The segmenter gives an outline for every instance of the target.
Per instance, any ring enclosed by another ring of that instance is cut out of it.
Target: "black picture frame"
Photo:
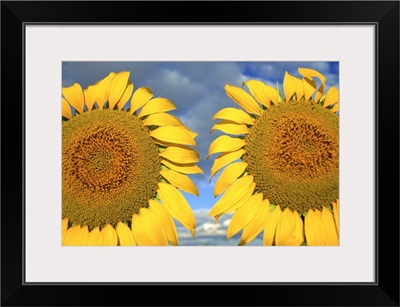
[[[1,7],[1,214],[1,306],[171,306],[212,306],[399,306],[399,1],[231,1],[195,1],[181,2],[160,1],[2,1]],[[25,159],[24,144],[25,140],[24,121],[24,26],[30,23],[49,24],[98,24],[105,23],[164,24],[264,24],[343,24],[347,25],[368,24],[375,26],[376,50],[376,128],[376,194],[376,283],[292,283],[185,283],[111,284],[107,283],[91,284],[24,284],[24,247],[23,234],[25,194],[24,167]]]

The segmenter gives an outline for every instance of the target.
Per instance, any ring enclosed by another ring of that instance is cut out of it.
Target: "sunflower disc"
[[[68,217],[72,224],[88,225],[90,230],[97,226],[102,226],[108,224],[115,226],[119,221],[130,223],[133,213],[138,213],[140,208],[148,208],[148,200],[156,197],[158,188],[157,183],[161,180],[160,173],[160,160],[157,146],[149,135],[148,129],[144,127],[136,116],[130,116],[129,112],[105,109],[101,110],[97,109],[74,117],[70,120],[63,122],[62,133],[62,217]]]
[[[266,195],[271,203],[279,204],[282,209],[288,207],[294,211],[303,212],[309,209],[322,209],[322,204],[329,204],[338,198],[339,178],[339,149],[338,116],[330,111],[310,102],[298,101],[291,101],[272,107],[258,118],[246,138],[246,153],[242,159],[248,163],[248,172],[254,176],[256,184],[256,190]]]

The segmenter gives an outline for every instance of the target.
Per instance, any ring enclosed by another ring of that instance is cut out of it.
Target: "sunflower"
[[[174,219],[181,223],[194,237],[196,224],[194,214],[180,190],[198,196],[198,189],[187,174],[203,174],[202,170],[195,164],[199,159],[198,153],[191,147],[196,145],[194,138],[198,135],[191,131],[176,118],[166,112],[175,109],[174,103],[165,98],[154,98],[151,89],[144,87],[139,88],[132,94],[134,86],[129,79],[130,72],[123,71],[118,73],[111,72],[108,76],[83,90],[78,83],[62,89],[62,245],[136,245],[143,246],[164,245],[179,245]],[[126,107],[130,99],[130,107]]]
[[[320,73],[310,68],[298,68],[302,79],[297,78],[286,72],[283,81],[284,98],[275,88],[255,79],[244,82],[250,93],[239,87],[230,85],[225,86],[226,93],[241,108],[225,108],[217,112],[213,118],[221,120],[212,127],[211,131],[218,130],[224,133],[210,144],[208,157],[213,154],[219,153],[211,169],[211,180],[216,173],[222,170],[213,189],[215,197],[221,195],[208,214],[216,221],[222,214],[234,212],[227,230],[227,240],[242,230],[239,246],[250,242],[263,231],[263,245],[312,245],[316,246],[327,245],[331,246],[339,244],[339,140],[339,90],[333,86],[325,93],[326,78]],[[317,90],[317,78],[320,84]]]

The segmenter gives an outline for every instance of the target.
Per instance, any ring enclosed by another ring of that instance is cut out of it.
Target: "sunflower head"
[[[298,68],[302,79],[297,78],[286,72],[283,81],[283,96],[277,89],[258,80],[249,80],[241,85],[248,87],[248,92],[234,85],[225,85],[225,92],[240,108],[226,108],[217,112],[213,118],[221,120],[211,128],[226,133],[213,141],[209,148],[209,155],[219,153],[213,164],[211,171],[211,178],[222,169],[213,191],[216,196],[222,194],[209,213],[217,220],[221,214],[234,212],[227,233],[228,239],[242,230],[240,245],[246,244],[254,239],[260,232],[264,231],[263,245],[337,245],[339,229],[338,223],[339,187],[339,91],[333,86],[325,93],[326,79],[320,72],[306,68]],[[319,80],[318,88],[315,80]]]
[[[159,97],[154,98],[150,88],[142,87],[133,92],[134,87],[129,78],[130,72],[113,73],[83,90],[78,83],[62,88],[62,245],[178,245],[178,238],[174,219],[183,224],[194,236],[196,224],[193,213],[181,191],[198,195],[197,188],[188,175],[203,173],[196,164],[199,160],[199,155],[192,147],[196,145],[196,134],[186,127],[175,117],[167,112],[175,109],[174,104],[168,99]]]

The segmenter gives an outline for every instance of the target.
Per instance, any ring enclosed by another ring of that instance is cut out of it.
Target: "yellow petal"
[[[62,116],[68,119],[71,119],[72,118],[72,114],[71,111],[70,106],[67,101],[63,98],[62,99]]]
[[[217,124],[216,124],[211,128],[210,133],[215,130],[219,130],[225,133],[229,134],[238,135],[243,134],[247,134],[250,132],[246,125],[237,124],[231,121],[223,120],[222,121]]]
[[[238,138],[233,138],[226,135],[222,135],[215,139],[210,145],[208,154],[207,159],[211,155],[215,153],[222,152],[232,152],[237,150],[241,148],[246,145],[246,141],[242,139]]]
[[[337,201],[332,203],[333,211],[335,222],[337,233],[339,237],[340,228],[339,227],[339,199],[337,199]]]
[[[142,108],[138,115],[139,118],[155,113],[167,112],[168,111],[176,109],[175,105],[169,100],[165,98],[154,98],[146,103]]]
[[[305,235],[308,247],[309,246],[320,246],[324,245],[323,240],[323,236],[322,229],[321,220],[318,215],[314,210],[310,209],[305,217],[304,225],[305,229]]]
[[[310,78],[315,77],[319,78],[324,85],[326,81],[326,77],[317,71],[313,69],[307,68],[298,68],[299,73],[304,77]]]
[[[258,208],[256,208],[257,213],[256,214],[255,218],[246,226],[244,228],[238,245],[242,246],[247,244],[257,237],[260,232],[265,228],[265,224],[268,213],[270,209],[270,205],[269,201],[266,199],[263,201],[258,203]]]
[[[64,236],[64,240],[62,241],[62,245],[65,246],[74,246],[76,235],[77,237],[80,227],[80,225],[74,225],[66,230],[66,232]]]
[[[296,79],[296,99],[299,101],[304,95],[303,81],[301,79],[297,78]]]
[[[309,101],[314,93],[316,89],[316,85],[315,81],[309,78],[303,78],[303,85],[305,101]]]
[[[289,208],[285,208],[283,211],[282,217],[281,217],[276,226],[275,241],[276,245],[285,245],[292,235],[293,226],[293,222],[291,218],[292,216],[292,212]]]
[[[89,233],[88,230],[88,226],[85,226],[81,228],[80,225],[75,225],[68,229],[66,232],[63,243],[64,246],[82,246],[87,245],[88,237]]]
[[[110,90],[108,99],[109,105],[109,109],[110,107],[111,111],[118,102],[124,93],[126,88],[128,84],[128,80],[130,75],[130,72],[126,71],[122,71],[122,72],[117,73],[111,81],[110,86]]]
[[[215,207],[216,203],[212,209],[218,210],[216,211],[220,212],[214,216],[214,224],[215,224],[222,214],[233,212],[238,209],[246,203],[253,194],[256,184],[257,183],[253,182],[245,193],[245,194],[241,195],[238,201],[233,204],[228,203],[222,204],[224,203],[221,203],[219,207]],[[210,213],[212,213],[210,209],[209,215],[211,216]],[[225,207],[221,206],[221,205],[225,205]]]
[[[153,126],[151,125],[158,126],[182,126],[182,123],[175,117],[174,116],[167,113],[155,113],[150,115],[143,121],[143,125],[146,126]]]
[[[248,164],[245,162],[236,162],[238,163],[233,163],[229,165],[224,169],[216,182],[214,189],[214,196],[218,196],[219,195],[224,191],[244,172]]]
[[[294,216],[295,227],[294,228],[294,233],[291,240],[288,243],[288,245],[293,246],[298,246],[304,243],[305,238],[304,237],[304,224],[302,219],[297,211],[295,211],[291,214]]]
[[[321,98],[323,94],[325,86],[326,80],[325,76],[315,70],[307,68],[299,68],[298,70],[301,75],[306,78],[313,79],[311,78],[316,77],[320,79],[321,83],[320,87],[319,87],[317,92],[314,98],[314,101],[318,102]]]
[[[154,138],[154,142],[159,146],[158,150],[159,148],[160,154],[162,152],[169,147],[189,148],[190,149],[195,150],[190,147],[185,145],[169,142],[162,141],[155,139]],[[181,160],[180,162],[182,162]]]
[[[339,92],[337,88],[335,87],[331,87],[328,91],[325,98],[324,102],[323,107],[325,107],[338,103],[339,99]]]
[[[170,146],[166,148],[166,149],[159,153],[159,157],[160,156],[169,160],[173,162],[180,163],[192,163],[199,162],[200,158],[198,153],[194,150],[186,146],[182,146],[176,145],[174,146]]]
[[[292,218],[292,212],[289,208],[285,208],[282,215],[281,219],[278,221],[276,229],[275,238],[275,242],[277,246],[285,245],[292,235],[293,228],[294,224]]]
[[[122,109],[128,101],[132,94],[133,90],[134,87],[132,83],[128,80],[128,84],[124,92],[124,93],[120,99],[117,104],[118,108],[118,110],[122,110]]]
[[[108,246],[116,246],[118,242],[118,237],[116,232],[114,228],[109,224],[108,224],[101,229],[101,234],[103,237],[103,245]]]
[[[336,103],[333,107],[333,108],[329,110],[332,110],[330,111],[334,113],[339,111],[339,103]]]
[[[118,236],[118,245],[125,246],[136,246],[136,243],[133,234],[131,230],[125,223],[119,222],[118,223],[115,230]]]
[[[251,94],[256,100],[257,101],[262,104],[268,108],[270,107],[270,105],[269,92],[265,90],[265,84],[262,82],[258,80],[250,80],[242,83],[242,86],[246,85],[248,88]]]
[[[246,82],[243,82],[249,89],[251,93],[255,98],[256,100],[265,106],[265,107],[270,108],[270,102],[271,100],[274,104],[278,104],[278,94],[277,90],[270,86],[263,83],[263,82],[256,80],[250,80]]]
[[[166,246],[168,245],[168,241],[166,232],[164,230],[162,218],[164,217],[158,214],[153,211],[153,207],[149,207],[148,209],[143,209],[144,216],[143,217],[144,219],[145,229],[147,229],[147,233],[151,235],[152,239],[155,243],[154,245],[159,246]]]
[[[260,107],[256,101],[255,102],[254,98],[241,88],[236,86],[232,86],[227,84],[226,86],[225,84],[225,90],[228,96],[232,99],[242,108],[249,113],[255,114],[260,116],[261,115],[261,111]]]
[[[139,87],[134,93],[131,100],[130,110],[130,114],[132,114],[137,110],[147,103],[153,96],[151,89],[146,87]]]
[[[102,110],[104,106],[104,104],[107,100],[109,95],[111,82],[114,77],[116,74],[112,71],[107,77],[101,80],[96,84],[95,91],[96,102],[100,110],[101,109]]]
[[[215,204],[209,213],[209,216],[214,216],[225,212],[229,212],[229,210],[245,196],[249,199],[254,190],[252,187],[254,177],[251,175],[245,176],[237,180],[232,184]],[[249,195],[248,191],[251,191],[251,194]]]
[[[154,246],[156,245],[154,241],[152,239],[152,234],[153,230],[151,227],[148,231],[147,229],[148,225],[149,224],[144,221],[144,215],[146,215],[142,212],[147,209],[141,207],[139,214],[134,214],[132,217],[131,229],[135,240],[138,246]]]
[[[263,244],[266,246],[272,246],[275,237],[277,225],[282,216],[282,212],[279,205],[275,207],[275,209],[271,212],[273,213],[267,212],[267,217],[265,221],[265,225],[263,239]]]
[[[239,124],[254,125],[254,120],[250,115],[243,111],[235,108],[224,108],[217,112],[212,119],[212,120],[219,119],[223,119],[238,123]]]
[[[291,75],[290,75],[286,70],[285,75],[283,82],[283,90],[285,95],[286,101],[290,101],[292,97],[296,92],[296,96],[301,95],[300,97],[296,97],[297,100],[299,100],[303,94],[303,82],[297,78]]]
[[[90,246],[103,246],[103,236],[100,232],[100,230],[98,226],[94,228],[93,228],[91,232],[89,234],[87,245]]]
[[[66,218],[64,219],[62,219],[62,240],[61,242],[65,241],[64,240],[65,235],[68,227],[68,219]]]
[[[159,188],[157,192],[161,200],[168,212],[186,228],[192,233],[193,237],[195,236],[195,231],[196,223],[194,215],[189,205],[186,200],[180,192],[176,188],[169,184],[160,182],[158,184]]]
[[[150,132],[150,136],[151,136],[156,139],[164,142],[168,142],[176,144],[188,145],[192,145],[195,146],[196,142],[188,132],[188,131],[181,126],[167,126],[163,127],[160,127]]]
[[[160,217],[149,209],[145,208],[141,208],[139,214],[134,214],[132,218],[132,232],[136,241],[139,246],[167,246],[168,244],[167,238],[162,228]]]
[[[302,221],[297,211],[292,212],[289,208],[285,208],[283,212],[282,216],[278,222],[276,227],[275,242],[277,246],[298,246],[302,244],[304,240],[303,236],[302,225]]]
[[[333,215],[326,207],[323,207],[321,215],[321,219],[324,236],[324,242],[326,246],[338,246],[338,235],[336,229],[336,227]]]
[[[162,227],[167,238],[169,242],[173,245],[178,245],[178,236],[174,222],[171,215],[169,214],[167,210],[163,205],[156,201],[150,198],[149,203],[150,209],[152,213],[158,215],[159,218],[162,224]]]
[[[193,163],[187,163],[183,164],[179,163],[174,163],[165,159],[163,159],[162,158],[161,163],[170,169],[174,170],[181,173],[188,174],[204,174],[204,173],[201,168],[200,168],[196,165]]]
[[[95,85],[93,85],[88,87],[84,90],[85,104],[87,108],[87,111],[91,111],[95,102],[96,97],[95,94],[96,92]]]
[[[227,238],[228,240],[242,229],[248,225],[256,216],[258,212],[259,206],[262,202],[263,195],[261,192],[250,197],[249,200],[236,210],[232,217],[232,218],[227,230]]]
[[[265,85],[266,89],[269,93],[269,97],[272,102],[276,105],[278,105],[279,101],[280,98],[278,97],[280,96],[278,90],[273,87],[269,85]]]
[[[84,112],[84,97],[83,92],[81,86],[77,83],[73,83],[75,84],[69,87],[62,87],[62,93],[64,97],[72,107],[76,110],[81,114]]]
[[[242,157],[245,152],[245,150],[244,149],[240,149],[240,150],[232,152],[224,153],[220,154],[215,160],[211,169],[211,174],[210,181],[217,172],[222,168],[228,164]]]
[[[196,186],[188,176],[177,172],[173,170],[161,170],[160,173],[169,183],[181,190],[185,192],[193,194],[197,196],[199,196],[199,194],[198,190]]]
[[[198,133],[191,131],[188,127],[184,126],[182,128],[186,130],[187,130],[187,132],[193,139],[197,137],[198,135]]]
[[[89,233],[87,224],[86,226],[83,226],[80,230],[79,239],[77,243],[78,246],[86,246],[87,244]]]
[[[218,220],[222,215],[222,212],[221,214],[215,215],[214,218],[214,224],[216,224]]]

